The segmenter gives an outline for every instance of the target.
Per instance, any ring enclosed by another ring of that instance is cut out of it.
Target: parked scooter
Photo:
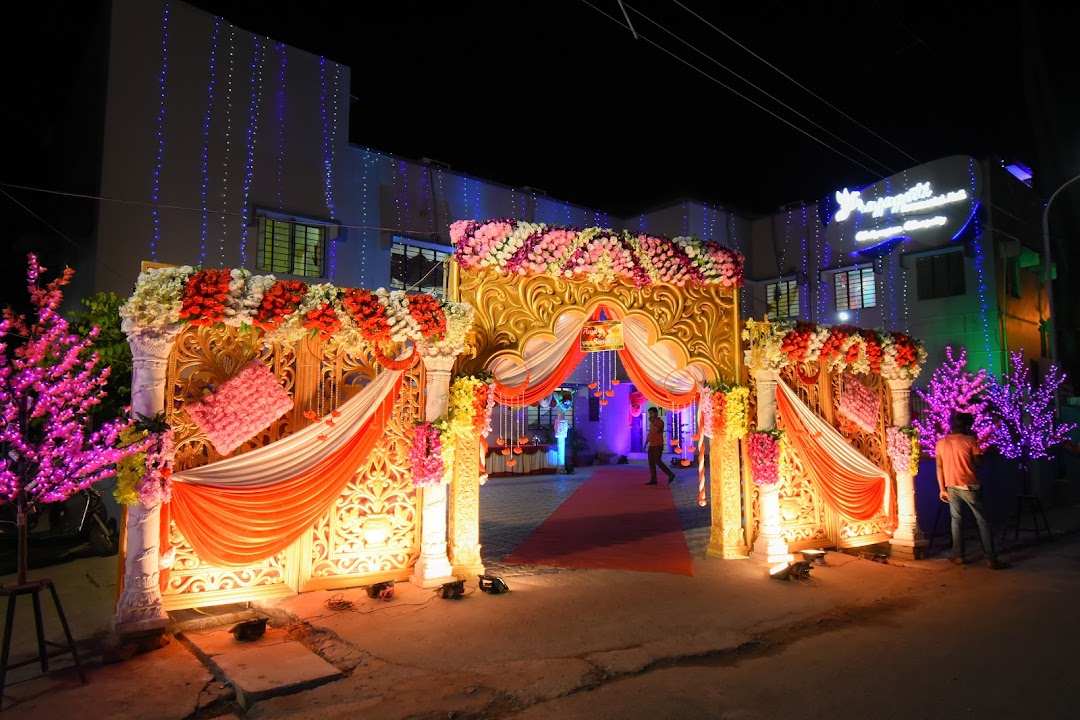
[[[108,516],[101,492],[95,488],[90,487],[79,491],[62,501],[42,506],[33,505],[28,508],[27,515],[28,543],[33,547],[65,553],[87,544],[96,555],[107,556],[115,554],[119,547],[119,535],[116,520]],[[17,531],[14,507],[10,504],[0,507],[0,534],[8,543],[17,542]]]

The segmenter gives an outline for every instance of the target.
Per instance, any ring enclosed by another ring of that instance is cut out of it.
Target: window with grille
[[[391,289],[427,293],[442,298],[446,268],[446,260],[452,255],[452,248],[407,238],[394,236],[391,252]]]
[[[836,310],[854,310],[876,307],[876,290],[874,273],[871,267],[857,269],[835,273],[834,277]]]
[[[916,277],[918,297],[919,301],[964,295],[966,291],[964,272],[964,258],[961,252],[956,251],[916,258]]]
[[[799,297],[799,289],[797,280],[791,279],[768,284],[766,288],[767,298],[767,313],[770,318],[791,318],[796,317],[800,314]]]
[[[325,226],[320,224],[309,224],[293,219],[285,219],[261,216],[258,218],[259,240],[257,255],[257,263],[260,271],[278,274],[287,274],[305,277],[322,278],[324,273]]]

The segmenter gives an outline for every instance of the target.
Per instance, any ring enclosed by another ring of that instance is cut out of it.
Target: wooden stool
[[[0,710],[2,705],[8,670],[25,666],[40,661],[42,674],[48,672],[48,658],[71,653],[81,680],[84,685],[87,681],[79,659],[74,641],[67,622],[55,587],[51,580],[46,579],[28,582],[23,584],[0,588],[0,596],[7,596],[8,600],[2,649],[0,653]],[[29,659],[9,664],[9,659],[16,600],[21,595],[30,595],[33,603],[38,650],[38,655]],[[49,590],[66,639],[67,645],[45,640],[44,631],[41,609],[40,594],[45,588]],[[50,646],[55,649],[48,653],[45,646]]]

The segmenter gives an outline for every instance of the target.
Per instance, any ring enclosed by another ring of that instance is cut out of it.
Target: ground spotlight
[[[462,597],[464,590],[464,580],[458,580],[446,583],[441,586],[440,591],[441,598],[446,599],[457,599]]]
[[[777,580],[788,580],[791,575],[791,568],[789,563],[781,563],[771,567],[769,573],[770,578]]]
[[[826,552],[820,549],[805,549],[801,551],[804,560],[810,562],[816,562],[814,561],[824,564]]]
[[[509,592],[509,588],[501,578],[489,575],[478,576],[480,590],[486,593],[493,594],[499,594]]]
[[[374,584],[367,587],[367,593],[370,598],[376,598],[388,601],[393,597],[395,583],[394,579]]]

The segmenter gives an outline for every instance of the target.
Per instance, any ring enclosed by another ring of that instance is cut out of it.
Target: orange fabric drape
[[[566,380],[585,356],[585,353],[580,350],[580,345],[575,345],[550,375],[538,385],[528,386],[528,380],[521,386],[508,387],[497,383],[492,383],[491,390],[495,396],[496,402],[503,405],[515,407],[535,404],[549,395]]]
[[[815,486],[829,505],[844,518],[856,521],[869,520],[883,511],[888,477],[871,477],[853,472],[838,461],[822,443],[816,441],[816,434],[806,426],[785,394],[778,391],[776,395],[778,413],[777,425],[785,434],[785,438],[792,446],[803,463]]]
[[[681,409],[689,406],[696,400],[698,393],[697,389],[681,394],[668,391],[663,384],[663,379],[659,382],[654,381],[641,367],[631,353],[625,348],[617,352],[631,381],[645,396],[649,401],[664,408]]]
[[[496,402],[502,405],[514,407],[525,406],[535,404],[549,395],[566,380],[587,354],[580,349],[580,341],[570,349],[567,355],[547,378],[539,384],[530,387],[528,378],[521,386],[505,386],[498,382],[492,383],[491,390],[495,394]],[[598,308],[588,319],[596,321],[599,317],[601,308]]]
[[[385,419],[391,415],[399,394],[402,381],[400,377],[379,407],[346,444],[306,472],[272,486],[226,488],[177,482],[173,485],[170,512],[180,531],[201,558],[213,564],[225,566],[245,566],[272,556],[286,548],[312,526],[316,519],[329,508],[366,460],[376,443],[384,434]]]

